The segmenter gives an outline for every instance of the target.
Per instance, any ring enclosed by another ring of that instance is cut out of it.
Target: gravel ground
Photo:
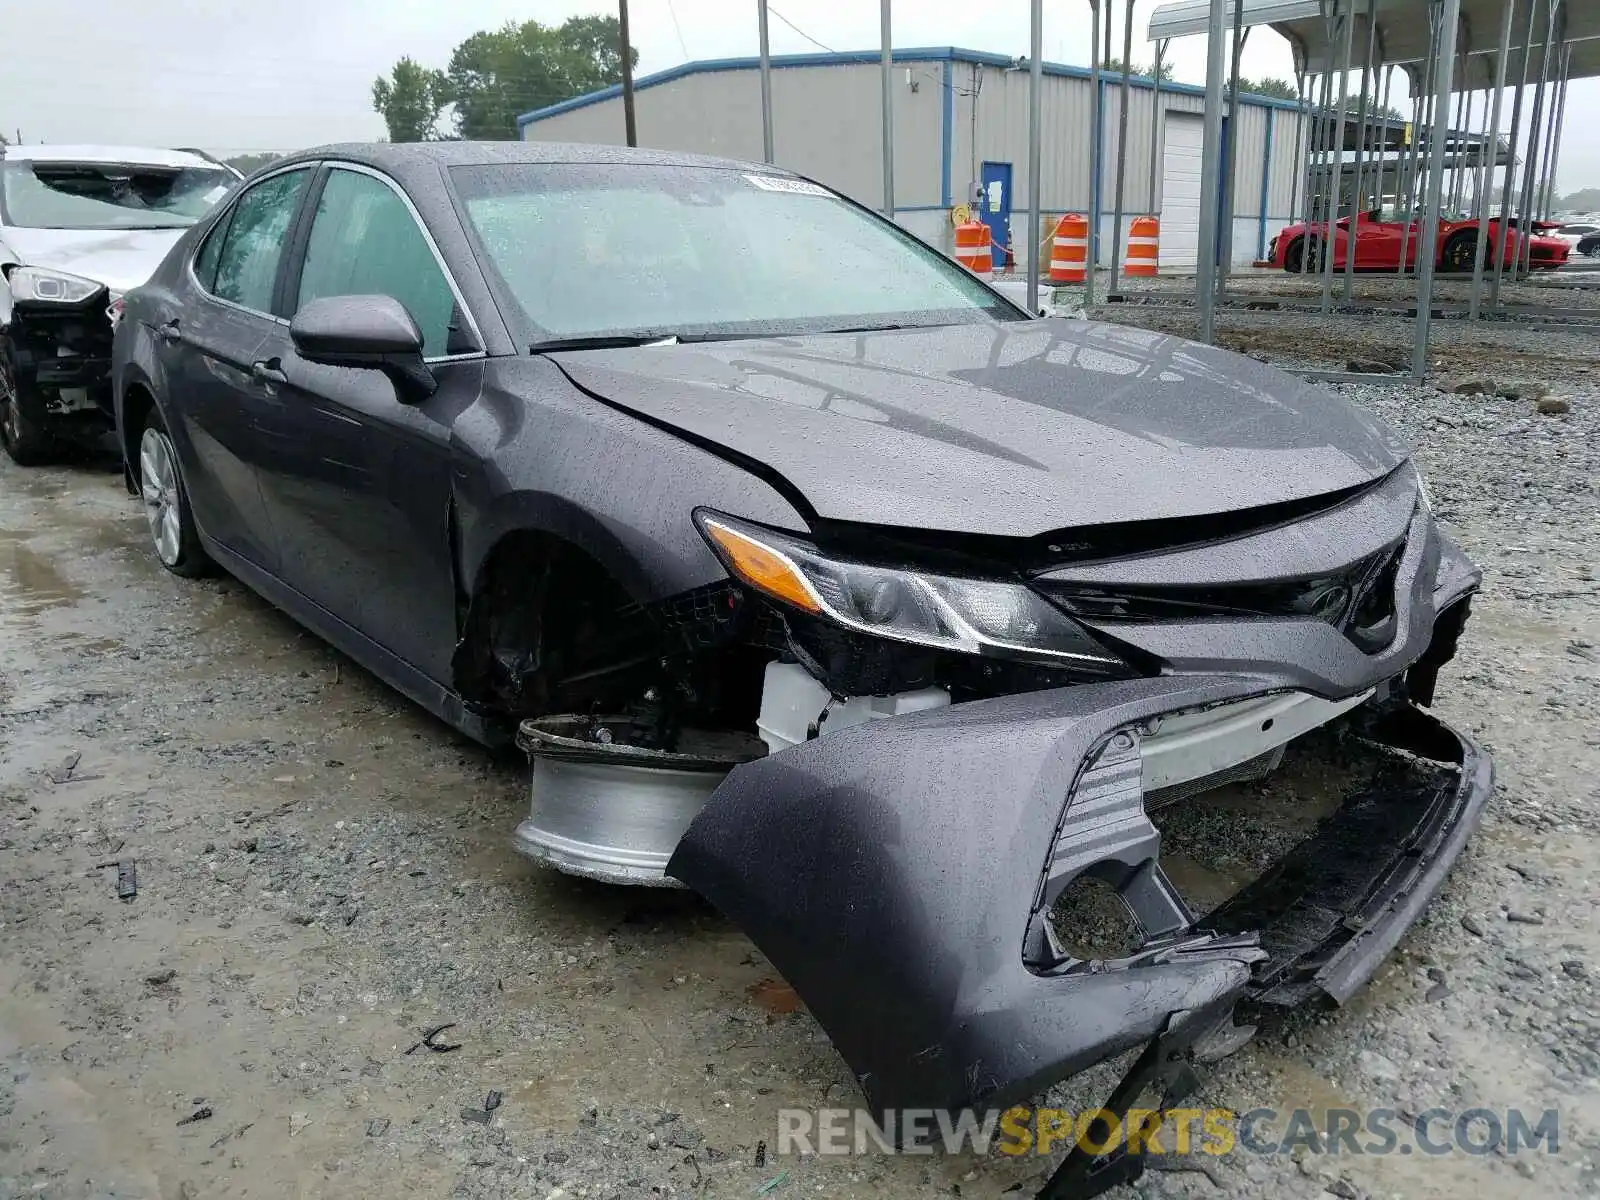
[[[103,465],[20,472],[0,464],[0,1197],[329,1196],[964,1196],[1030,1195],[1049,1166],[1036,1159],[776,1157],[777,1108],[854,1105],[859,1093],[824,1035],[745,937],[692,897],[616,890],[537,871],[506,848],[525,801],[524,767],[469,746],[229,580],[180,582],[154,564],[137,509]],[[1596,550],[1600,399],[1592,336],[1488,330],[1441,338],[1442,383],[1491,374],[1496,384],[1545,381],[1571,411],[1543,416],[1532,401],[1408,386],[1339,385],[1415,440],[1442,519],[1485,567],[1487,579],[1459,657],[1443,676],[1441,712],[1496,751],[1500,782],[1484,824],[1437,901],[1369,988],[1343,1010],[1274,1025],[1210,1075],[1200,1101],[1234,1106],[1560,1109],[1559,1154],[1423,1157],[1326,1155],[1165,1160],[1126,1196],[1579,1196],[1600,1194],[1600,927],[1595,908],[1600,865],[1600,554]],[[1404,344],[1404,322],[1290,325],[1226,318],[1223,337],[1252,352],[1322,366]],[[1076,1107],[1104,1097],[1116,1070],[1108,1065],[1051,1092],[1050,1101]],[[137,860],[139,896],[119,904],[111,860]],[[413,1048],[425,1029],[448,1022],[448,1054]],[[1144,311],[1141,324],[1183,319]]]

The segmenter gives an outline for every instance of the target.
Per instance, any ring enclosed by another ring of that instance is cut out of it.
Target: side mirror
[[[385,373],[394,383],[399,400],[408,404],[419,403],[435,393],[438,383],[422,356],[423,337],[412,317],[398,301],[386,295],[355,295],[318,298],[303,305],[290,324],[290,337],[299,355],[308,361],[334,366],[376,369]]]

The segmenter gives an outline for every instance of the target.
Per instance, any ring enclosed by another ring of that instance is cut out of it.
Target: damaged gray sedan
[[[1001,1107],[1123,1050],[1148,1047],[1110,1105],[1124,1112],[1147,1090],[1180,1094],[1192,1065],[1244,1043],[1244,1010],[1345,999],[1368,978],[1441,884],[1489,794],[1488,757],[1429,714],[1440,669],[1454,654],[1480,574],[1439,528],[1407,451],[1375,419],[1329,393],[1239,355],[1132,328],[1033,318],[895,226],[815,184],[768,167],[608,148],[448,144],[326,148],[277,162],[181,242],[151,283],[130,295],[116,350],[117,415],[160,560],[181,575],[218,563],[443,718],[486,742],[516,736],[534,759],[533,807],[516,844],[556,868],[623,883],[686,883],[743,926],[805,999],[878,1109]],[[1333,750],[1343,793],[1291,848],[1230,897],[1197,901],[1164,871],[1160,813],[1273,774],[1312,740]],[[1112,956],[1081,952],[1060,902],[1088,879],[1114,890],[1138,924],[1135,944]],[[1128,1176],[1136,1161],[1074,1154],[1053,1187],[1084,1194]]]

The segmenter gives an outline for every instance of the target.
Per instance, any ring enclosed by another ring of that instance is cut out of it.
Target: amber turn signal
[[[823,609],[810,587],[794,564],[781,553],[712,519],[706,519],[703,524],[707,534],[721,552],[725,562],[733,573],[742,581],[765,594],[812,614],[821,614]]]

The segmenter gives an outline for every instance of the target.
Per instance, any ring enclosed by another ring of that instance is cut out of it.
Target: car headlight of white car
[[[105,289],[105,284],[79,276],[42,267],[21,266],[14,269],[9,276],[9,283],[14,300],[19,303],[36,303],[70,305],[81,304]]]

